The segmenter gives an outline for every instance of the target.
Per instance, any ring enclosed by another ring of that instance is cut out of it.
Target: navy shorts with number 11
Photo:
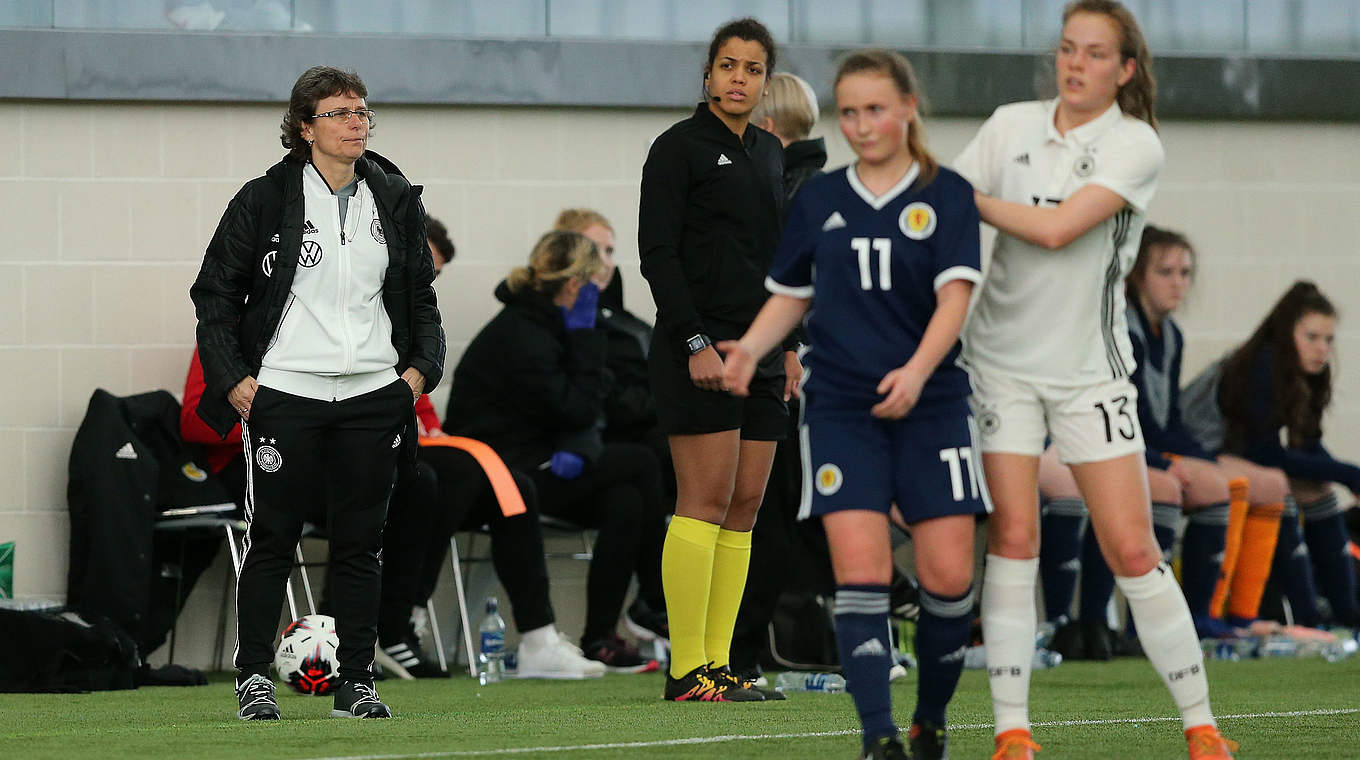
[[[914,409],[901,420],[881,420],[862,410],[819,409],[814,398],[808,398],[801,428],[804,446],[803,470],[804,484],[800,518],[852,509],[865,509],[887,513],[895,502],[908,523],[950,515],[990,512],[992,507],[983,476],[975,424],[965,399],[934,404],[928,409]]]

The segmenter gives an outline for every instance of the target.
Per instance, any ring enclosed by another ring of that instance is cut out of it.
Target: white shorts
[[[974,367],[970,369],[974,392],[969,399],[981,434],[980,447],[984,453],[1013,453],[1039,457],[1043,452],[1046,438],[1051,437],[1062,462],[1068,464],[1109,460],[1133,453],[1142,454],[1145,449],[1137,412],[1137,390],[1127,379],[1113,380],[1086,386],[1061,386],[1015,379],[1001,372]]]

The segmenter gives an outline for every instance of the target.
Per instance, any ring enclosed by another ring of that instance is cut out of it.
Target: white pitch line
[[[728,735],[651,741],[490,749],[484,750],[462,750],[400,754],[330,756],[304,760],[416,760],[428,758],[450,758],[621,749],[629,749],[775,739],[796,739],[858,735],[859,729],[850,730],[760,735]],[[1218,721],[1355,714],[1360,712],[1360,708],[1341,708],[1227,715],[1215,716]],[[1033,727],[1049,727],[1130,724],[1181,721],[1179,715],[1135,718],[1070,720],[1034,722]],[[992,723],[958,724],[948,726],[949,731],[968,731],[994,728]]]

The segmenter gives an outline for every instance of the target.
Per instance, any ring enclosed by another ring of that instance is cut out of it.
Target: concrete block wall
[[[0,120],[10,125],[10,139],[0,145],[0,207],[5,208],[5,244],[0,246],[0,475],[9,486],[0,493],[0,541],[17,540],[16,596],[61,599],[65,594],[68,532],[65,492],[70,443],[94,388],[127,394],[161,387],[180,392],[193,341],[193,310],[187,294],[212,231],[233,192],[278,159],[281,105],[2,102]],[[1315,278],[1342,308],[1339,384],[1328,428],[1330,446],[1339,456],[1360,457],[1360,374],[1347,359],[1360,355],[1360,328],[1345,311],[1360,272],[1354,248],[1360,221],[1360,125],[1173,122],[1162,125],[1168,164],[1150,216],[1188,234],[1201,251],[1200,276],[1180,321],[1188,336],[1187,375],[1242,339],[1294,277]],[[688,110],[663,110],[384,106],[378,92],[371,100],[380,115],[371,147],[392,159],[425,190],[426,207],[450,226],[459,256],[436,283],[449,339],[450,372],[468,341],[497,308],[492,289],[564,206],[593,206],[614,222],[629,307],[645,318],[654,314],[649,292],[639,274],[636,247],[637,181],[650,139]],[[205,663],[222,577],[209,574],[200,587],[212,599],[192,602],[191,639],[205,643],[177,659]],[[979,126],[976,119],[932,119],[927,124],[932,147],[947,163]],[[566,629],[580,611],[563,609],[584,598],[579,578],[554,592]],[[827,135],[834,166],[851,157],[829,112],[816,133]],[[447,384],[434,393],[437,409],[445,407]]]

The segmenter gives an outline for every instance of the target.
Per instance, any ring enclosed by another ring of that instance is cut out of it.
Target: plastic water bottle
[[[1035,649],[1031,663],[1032,670],[1038,670],[1054,668],[1061,664],[1063,660],[1061,653],[1040,647]],[[985,645],[970,646],[965,650],[963,664],[965,669],[983,669],[987,668]]]
[[[1035,649],[1032,661],[1032,670],[1050,669],[1058,666],[1062,663],[1063,659],[1062,655],[1058,652],[1041,647]]]
[[[1239,661],[1241,656],[1234,641],[1223,639],[1205,638],[1200,641],[1203,656],[1206,660],[1211,659],[1229,661]]]
[[[486,601],[486,613],[479,627],[480,641],[478,680],[481,685],[502,682],[504,675],[505,639],[506,624],[498,611],[498,602],[495,596],[489,596]]]
[[[981,645],[967,647],[964,654],[964,669],[986,669],[986,655],[985,646]]]
[[[1048,648],[1057,630],[1069,622],[1066,615],[1060,615],[1056,620],[1046,620],[1039,622],[1036,631],[1035,647],[1044,648]]]
[[[1262,641],[1258,650],[1258,656],[1263,658],[1268,657],[1295,657],[1298,652],[1298,644],[1292,639],[1285,636],[1269,636]]]
[[[845,691],[846,681],[842,675],[836,673],[814,672],[789,672],[780,672],[776,678],[776,690],[782,692],[798,691],[828,693],[841,693]]]
[[[1336,663],[1355,655],[1360,648],[1360,644],[1354,637],[1339,637],[1337,641],[1324,644],[1321,648],[1319,653],[1328,663]]]

